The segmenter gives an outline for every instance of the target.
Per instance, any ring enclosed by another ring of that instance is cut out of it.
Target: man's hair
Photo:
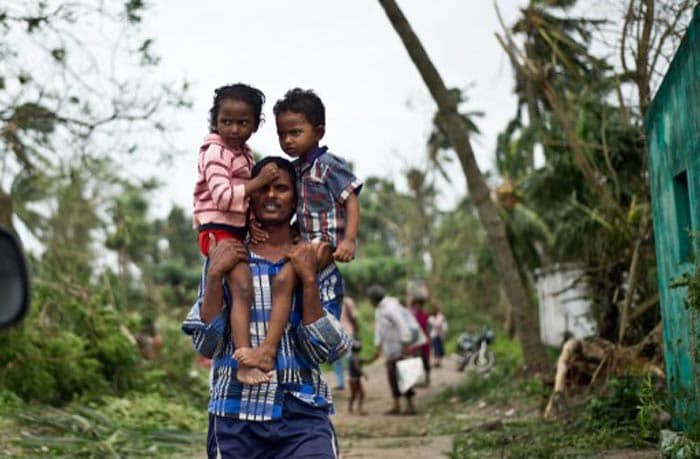
[[[386,294],[385,289],[379,285],[375,284],[367,288],[366,294],[370,301],[374,303],[379,303],[383,299]]]
[[[277,101],[273,108],[273,112],[276,117],[281,113],[288,112],[303,114],[314,127],[325,125],[325,108],[323,103],[317,94],[312,90],[303,90],[300,88],[293,88],[286,93],[283,98]]]
[[[257,176],[265,165],[272,163],[276,164],[281,169],[288,173],[292,182],[292,186],[295,198],[296,201],[297,197],[297,192],[296,188],[297,174],[294,165],[288,160],[284,158],[276,156],[269,156],[260,160],[253,166],[251,174],[253,178]]]
[[[224,100],[229,99],[240,101],[248,104],[252,110],[254,115],[255,131],[264,120],[262,113],[262,107],[265,101],[264,93],[256,88],[242,83],[235,83],[237,84],[228,85],[217,88],[214,92],[213,102],[209,112],[209,118],[210,132],[215,134],[218,114],[221,104]]]

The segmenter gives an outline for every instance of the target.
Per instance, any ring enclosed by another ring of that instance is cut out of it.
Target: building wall
[[[678,430],[686,430],[696,425],[699,420],[700,386],[700,351],[698,347],[700,324],[697,311],[685,305],[686,288],[672,288],[671,283],[683,274],[694,271],[695,261],[700,259],[700,159],[700,7],[696,7],[691,24],[647,113],[646,125],[648,140],[650,180],[660,296],[668,388],[672,402],[673,427]]]

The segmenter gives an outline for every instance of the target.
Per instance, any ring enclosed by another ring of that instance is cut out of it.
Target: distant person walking
[[[410,309],[415,318],[426,337],[429,336],[428,323],[428,314],[424,309],[425,303],[425,299],[421,298],[416,298],[411,301],[411,307]],[[426,340],[425,344],[421,345],[418,349],[423,365],[426,377],[425,382],[425,386],[430,385],[430,353],[431,345],[429,340]]]
[[[410,389],[403,394],[399,391],[397,375],[397,362],[409,353],[409,348],[412,341],[412,333],[403,316],[402,306],[396,297],[386,297],[384,288],[378,285],[372,285],[367,291],[367,296],[375,308],[375,324],[374,337],[375,353],[373,359],[377,359],[381,353],[386,360],[387,377],[393,399],[393,406],[385,414],[392,415],[401,414],[400,397],[404,396],[406,400],[406,407],[405,414],[415,414],[416,410],[413,404],[414,390]]]
[[[448,328],[448,324],[438,305],[434,303],[431,309],[431,313],[428,319],[429,336],[431,340],[434,360],[434,367],[440,367],[444,354],[444,341]]]

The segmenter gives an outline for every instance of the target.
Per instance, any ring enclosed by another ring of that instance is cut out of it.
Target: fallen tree
[[[543,414],[544,419],[554,419],[566,414],[568,410],[566,401],[567,387],[593,387],[598,383],[606,380],[611,376],[620,376],[634,374],[642,374],[651,372],[660,378],[666,378],[663,368],[662,325],[660,321],[639,343],[629,346],[621,346],[603,338],[583,339],[570,338],[563,345],[557,364],[553,390]]]

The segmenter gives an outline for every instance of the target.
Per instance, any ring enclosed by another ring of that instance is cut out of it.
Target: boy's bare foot
[[[268,382],[271,378],[271,373],[267,373],[258,368],[245,366],[238,366],[236,373],[236,377],[241,384],[254,385],[262,384]]]
[[[274,368],[275,360],[275,349],[265,345],[261,345],[255,348],[251,348],[245,347],[237,349],[234,353],[234,357],[242,366],[255,367],[267,372]]]

